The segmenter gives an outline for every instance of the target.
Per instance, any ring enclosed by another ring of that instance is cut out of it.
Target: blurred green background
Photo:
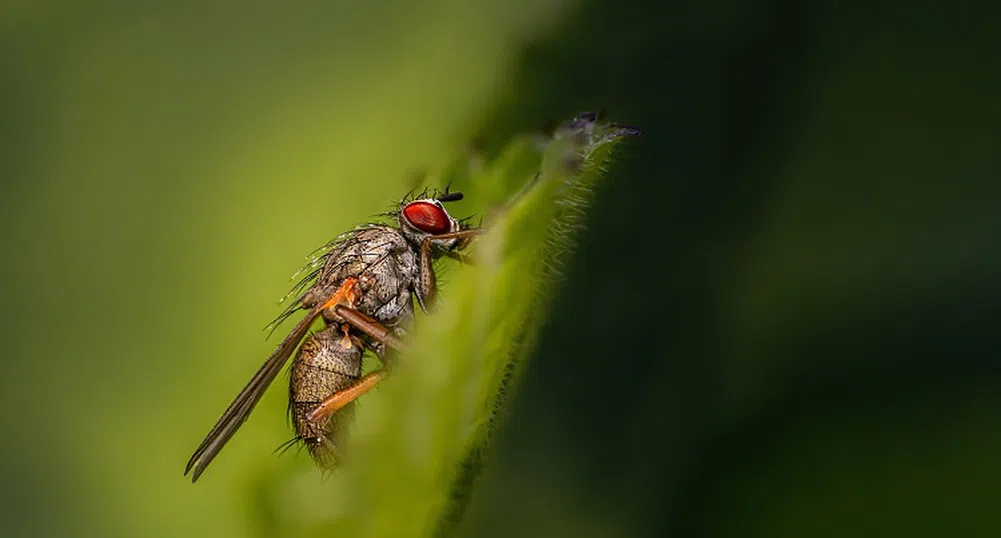
[[[644,135],[626,145],[601,189],[543,339],[460,530],[468,536],[1000,536],[1001,532],[1001,370],[997,347],[1001,314],[1001,45],[998,4],[960,0],[942,3],[747,1],[505,1],[247,3],[13,2],[0,7],[0,220],[3,255],[3,359],[0,536],[290,536],[337,509],[317,501],[324,486],[305,454],[274,457],[269,451],[288,438],[283,388],[272,389],[236,439],[195,487],[180,474],[189,453],[272,347],[261,333],[304,255],[342,230],[384,209],[408,189],[412,171],[439,167],[477,137],[490,154],[510,136],[589,109],[607,108],[610,119],[640,126]]]

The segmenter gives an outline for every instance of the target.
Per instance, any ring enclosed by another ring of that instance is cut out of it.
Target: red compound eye
[[[449,232],[451,228],[451,222],[444,209],[437,205],[429,202],[419,201],[410,203],[404,207],[403,213],[410,224],[422,231],[434,235]]]

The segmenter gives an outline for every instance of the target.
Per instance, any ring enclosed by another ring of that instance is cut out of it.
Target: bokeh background
[[[627,144],[600,190],[553,315],[459,531],[467,536],[1001,536],[1001,329],[1001,53],[999,4],[966,0],[948,2],[721,0],[649,3],[632,0],[223,3],[7,2],[0,10],[0,234],[3,256],[0,536],[290,536],[328,506],[310,506],[320,482],[305,455],[269,455],[286,437],[283,389],[274,389],[197,487],[180,475],[190,451],[272,347],[261,333],[304,255],[343,229],[383,209],[408,188],[414,171],[439,167],[476,138],[489,155],[508,137],[595,108],[644,130]]]

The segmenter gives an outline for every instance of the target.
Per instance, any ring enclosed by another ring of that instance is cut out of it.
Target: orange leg
[[[348,277],[333,295],[316,310],[321,312],[328,309],[333,308],[335,313],[341,317],[356,329],[378,341],[392,348],[398,350],[402,347],[402,343],[390,330],[374,319],[354,308],[354,304],[360,293],[358,286],[358,279],[354,277]]]
[[[352,307],[341,304],[335,304],[335,313],[340,316],[352,326],[363,333],[395,350],[399,351],[402,347],[402,342],[387,328],[382,324]]]
[[[387,328],[375,320],[352,307],[356,291],[354,287],[356,280],[352,278],[347,280],[320,309],[333,307],[336,314],[340,316],[353,327],[391,348],[398,350],[403,346],[400,340]],[[307,419],[315,423],[331,415],[370,390],[387,375],[387,369],[381,369],[366,375],[348,387],[329,396],[307,415]]]
[[[351,402],[371,389],[387,375],[386,370],[382,369],[370,373],[364,376],[348,387],[329,396],[308,414],[307,419],[315,423],[327,417]]]

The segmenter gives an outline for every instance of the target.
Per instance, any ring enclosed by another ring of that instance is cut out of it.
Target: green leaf
[[[460,518],[474,480],[483,465],[500,405],[513,389],[547,310],[560,264],[569,253],[588,202],[590,189],[600,178],[613,146],[627,135],[639,134],[635,129],[596,122],[593,115],[583,115],[563,126],[549,140],[515,139],[492,164],[471,175],[465,188],[467,199],[480,204],[487,216],[486,233],[474,243],[475,265],[455,268],[433,314],[419,319],[404,354],[397,359],[393,374],[361,404],[348,450],[351,460],[338,475],[340,496],[335,502],[346,504],[343,517],[322,527],[341,536],[430,536],[444,534]]]

